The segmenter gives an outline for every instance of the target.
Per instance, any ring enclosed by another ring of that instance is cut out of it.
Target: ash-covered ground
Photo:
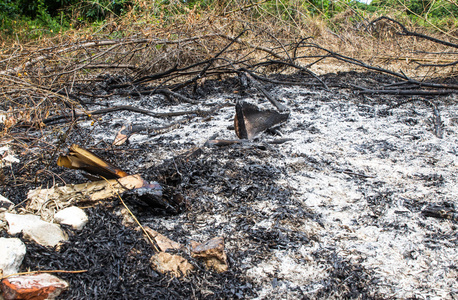
[[[122,206],[117,203],[88,210],[91,221],[83,232],[72,236],[69,244],[57,251],[39,248],[27,256],[24,267],[32,269],[43,268],[53,259],[55,268],[91,269],[85,274],[63,274],[72,284],[64,298],[93,299],[107,295],[130,299],[147,295],[166,298],[322,299],[339,298],[380,299],[458,299],[458,233],[456,220],[424,216],[421,211],[433,204],[449,208],[456,213],[458,190],[458,108],[456,95],[427,98],[437,106],[443,125],[441,139],[434,134],[433,109],[422,101],[414,101],[393,107],[413,97],[361,95],[350,89],[335,86],[328,91],[319,86],[313,87],[269,85],[265,88],[291,111],[290,118],[273,133],[264,133],[254,140],[230,146],[218,147],[204,144],[210,139],[237,139],[233,128],[234,106],[223,107],[210,117],[196,117],[167,133],[156,135],[136,133],[126,145],[108,148],[122,124],[164,126],[180,118],[160,119],[125,111],[102,115],[97,122],[82,121],[66,140],[88,148],[109,149],[94,151],[133,175],[138,173],[148,180],[156,180],[183,195],[188,204],[187,210],[175,216],[151,210],[126,196],[126,200],[142,223],[178,242],[188,245],[191,240],[202,242],[217,236],[224,237],[231,270],[220,275],[208,270],[195,261],[198,270],[185,279],[170,279],[150,269],[148,248],[139,233],[122,225],[119,215]],[[199,91],[201,105],[176,103],[160,96],[131,98],[116,97],[109,100],[109,106],[130,105],[159,112],[205,109],[224,103],[234,104],[237,100],[250,102],[266,109],[273,109],[272,104],[254,89],[240,90],[233,79]],[[389,83],[394,79],[372,74],[348,73],[323,77],[326,82],[351,78],[360,85],[379,81]],[[76,171],[59,169],[54,169],[68,183],[82,182],[82,178]],[[114,232],[112,241],[106,234],[97,234],[104,226],[104,218]],[[116,231],[121,231],[127,242],[116,242]],[[268,142],[279,138],[292,139],[280,145]],[[99,261],[97,252],[101,257],[113,252],[113,258]],[[102,266],[91,268],[91,261]],[[104,269],[112,272],[104,278]],[[126,244],[135,252],[124,250]],[[13,192],[4,191],[5,197]]]

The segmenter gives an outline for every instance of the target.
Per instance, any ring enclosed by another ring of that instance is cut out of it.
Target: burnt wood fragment
[[[257,135],[261,133],[274,126],[284,122],[288,119],[290,113],[280,113],[276,111],[271,110],[267,110],[263,111],[254,105],[243,101],[239,101],[236,105],[236,112],[234,120],[234,125],[237,136],[241,139],[253,139]]]
[[[447,219],[455,221],[458,221],[458,211],[455,210],[452,206],[444,205],[430,205],[422,210],[422,213],[424,216],[438,218]]]
[[[130,190],[124,194],[124,198],[129,201],[136,203],[138,205],[151,208],[154,214],[161,215],[176,215],[186,210],[186,199],[179,193],[177,193],[173,187],[167,186],[162,187],[157,183],[152,183],[154,184],[140,188]]]
[[[66,167],[72,169],[80,169],[95,175],[101,176],[107,179],[113,179],[128,176],[128,174],[122,170],[110,164],[97,156],[91,152],[75,144],[70,147],[70,151],[68,155],[60,155],[57,162],[57,166]]]

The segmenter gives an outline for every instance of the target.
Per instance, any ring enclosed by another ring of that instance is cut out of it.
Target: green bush
[[[21,14],[21,11],[18,5],[17,1],[7,0],[1,0],[0,3],[0,18],[8,17],[12,18],[16,17]]]
[[[40,0],[36,1],[30,0],[16,0],[17,4],[20,9],[20,14],[34,19],[45,13],[53,17],[57,16],[59,13],[59,11],[72,4],[76,1],[72,0]]]
[[[73,11],[77,13],[79,20],[89,21],[91,22],[104,20],[110,15],[120,16],[129,10],[133,6],[133,2],[129,0],[94,0],[90,1],[86,0],[84,1],[76,1],[71,7]]]
[[[32,34],[26,29],[35,29],[40,28],[52,33],[58,32],[69,28],[69,24],[75,21],[87,23],[102,21],[111,15],[119,16],[128,11],[133,5],[133,1],[129,0],[85,0],[83,1],[71,0],[0,0],[0,25],[1,33],[6,34],[16,33],[21,30],[27,35]]]

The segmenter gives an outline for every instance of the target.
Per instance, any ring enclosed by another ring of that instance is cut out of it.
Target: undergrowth
[[[71,30],[86,28],[96,32],[102,30],[115,19],[122,19],[125,24],[133,21],[156,25],[171,25],[186,16],[192,15],[199,17],[227,17],[229,22],[233,17],[252,22],[262,22],[281,27],[285,30],[293,30],[297,31],[314,22],[323,22],[325,26],[338,33],[342,30],[346,30],[345,24],[359,22],[377,17],[381,15],[389,15],[398,20],[407,21],[412,24],[455,36],[457,31],[458,4],[453,0],[374,0],[368,4],[354,0],[260,0],[255,2],[246,0],[109,0],[86,0],[82,1],[70,0],[0,0],[0,33],[2,39],[17,39],[25,41],[54,35]],[[344,13],[350,16],[343,21],[337,17]]]

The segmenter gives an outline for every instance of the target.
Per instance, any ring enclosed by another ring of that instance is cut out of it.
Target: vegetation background
[[[439,78],[450,80],[457,77],[458,5],[456,0],[374,0],[367,4],[354,0],[82,0],[0,0],[0,112],[7,121],[0,126],[3,138],[10,138],[11,129],[22,123],[40,128],[45,126],[44,120],[51,116],[57,116],[76,107],[82,109],[81,97],[97,97],[96,93],[89,88],[109,78],[117,78],[120,84],[147,83],[153,86],[170,88],[169,93],[175,92],[205,74],[205,79],[220,79],[247,68],[263,76],[275,73],[302,71],[315,75],[356,70],[388,70],[383,72],[418,83]],[[402,29],[440,39],[444,43],[405,33]],[[161,74],[168,77],[161,82],[151,74]]]
[[[187,15],[191,12],[196,15],[217,17],[222,16],[229,17],[237,12],[241,12],[251,20],[267,22],[277,26],[281,24],[289,30],[306,27],[312,22],[324,25],[336,33],[347,29],[348,23],[360,22],[361,20],[382,15],[388,15],[397,20],[418,26],[422,26],[432,30],[456,36],[458,21],[458,5],[456,0],[374,0],[366,4],[355,0],[195,0],[86,0],[82,1],[72,0],[0,0],[0,23],[1,35],[3,39],[13,38],[25,40],[38,38],[44,35],[51,36],[67,31],[89,27],[96,31],[104,27],[107,23],[119,18],[132,21],[132,19],[158,24],[162,26],[175,23],[177,18]],[[346,12],[345,17],[340,16]]]

